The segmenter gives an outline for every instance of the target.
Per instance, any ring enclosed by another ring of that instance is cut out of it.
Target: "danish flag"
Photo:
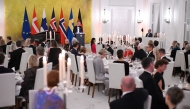
[[[32,21],[31,34],[35,34],[39,33],[38,24],[36,13],[35,8],[34,6],[33,16]]]

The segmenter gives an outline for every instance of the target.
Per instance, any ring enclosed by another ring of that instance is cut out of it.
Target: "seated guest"
[[[159,42],[155,40],[154,43],[153,54],[155,57],[155,61],[159,60],[159,58],[158,53],[159,55],[158,50],[159,50],[158,46]]]
[[[146,37],[153,37],[152,32],[151,34],[151,29],[149,29],[147,35],[146,33]]]
[[[107,69],[105,69],[104,64],[102,59],[106,57],[107,51],[105,49],[101,49],[99,52],[99,55],[94,58],[93,61],[94,68],[95,72],[95,79],[100,81],[104,81],[103,82],[105,86],[105,90],[102,92],[107,95],[108,94],[109,86],[109,79],[105,77],[105,74],[108,73]]]
[[[112,63],[120,63],[124,64],[125,72],[126,77],[128,74],[129,76],[129,63],[124,60],[123,57],[123,50],[118,50],[117,53],[118,60],[117,60]]]
[[[57,95],[55,90],[56,90],[57,85],[59,82],[59,72],[55,70],[53,70],[49,72],[47,76],[47,85],[49,89],[50,90],[45,91],[41,89],[37,92],[34,98],[34,99],[35,100],[30,102],[34,102],[34,109],[64,109],[63,102],[63,100]]]
[[[138,44],[141,43],[137,40],[137,42],[136,40],[134,46],[135,52],[138,50]]]
[[[114,50],[112,48],[112,46],[111,48],[109,44],[107,44],[105,48],[113,57]]]
[[[170,51],[174,49],[177,43],[178,42],[174,40],[172,43],[172,46],[170,47]]]
[[[182,100],[184,98],[184,94],[182,90],[177,87],[172,87],[168,89],[166,93],[165,101],[169,108],[170,109],[176,109],[177,104],[179,104]]]
[[[79,56],[81,56],[81,54],[84,58],[84,69],[86,73],[87,71],[86,58],[85,52],[86,54],[86,49],[83,45],[80,50]]]
[[[30,41],[30,46],[29,47],[33,49],[33,54],[36,55],[36,47],[34,45],[35,40],[32,38]]]
[[[151,39],[150,41],[149,39],[148,44],[154,44],[154,43]]]
[[[17,70],[20,68],[20,63],[22,55],[23,52],[24,54],[25,50],[22,48],[20,47],[22,47],[21,42],[20,40],[16,42],[17,50],[15,50],[11,53],[10,58],[10,60],[8,64],[8,68],[13,68],[14,66],[16,71]]]
[[[11,55],[13,51],[17,49],[16,46],[16,42],[12,42],[11,46],[10,44],[9,56],[10,58],[10,54]]]
[[[50,43],[51,48],[50,46],[49,51],[47,57],[48,55],[48,62],[52,62],[53,64],[53,66],[57,66],[59,61],[58,60],[60,52],[61,54],[61,49],[57,46],[57,42],[54,40],[53,39]]]
[[[2,49],[4,54],[6,54],[6,44],[4,39],[0,40],[0,46]]]
[[[42,42],[41,45],[43,48],[46,47],[46,39],[44,38],[42,38]]]
[[[157,32],[156,34],[155,32],[154,37],[157,38],[158,36]]]
[[[24,39],[22,42],[22,46],[27,47],[29,47],[31,44],[31,38],[27,38],[24,42]]]
[[[143,89],[136,89],[136,86],[135,81],[132,77],[128,76],[127,76],[123,78],[121,82],[121,88],[123,92],[122,97],[119,99],[115,100],[110,103],[110,109],[144,109],[144,104],[147,98],[148,98],[148,94],[147,90]]]
[[[146,49],[148,54],[147,53],[147,57],[151,57],[151,58],[155,59],[155,57],[153,53],[153,51],[154,45],[151,43],[149,43]]]
[[[96,42],[95,38],[92,38],[91,41],[91,49],[92,53],[95,53],[96,55],[96,46],[95,42]]]
[[[78,69],[77,56],[79,56],[78,50],[79,44],[78,42],[77,42],[73,44],[73,48],[71,49],[71,53],[75,55],[76,64],[77,66],[77,71]]]
[[[168,61],[169,62],[171,62],[171,60],[165,56],[165,49],[162,48],[158,50],[158,55],[160,59],[164,59]]]
[[[35,80],[36,76],[36,72],[38,68],[38,65],[39,63],[36,55],[31,55],[28,60],[29,69],[27,69],[24,73],[25,76],[24,77],[23,82],[21,82],[19,83],[18,81],[17,85],[21,85],[20,95],[19,93],[19,95],[27,99],[29,96],[29,90],[35,89],[34,88]]]
[[[70,45],[70,51],[73,47],[73,43],[74,45],[77,41],[79,44],[79,42],[74,36],[72,39],[71,47]]]
[[[127,43],[126,39],[126,35],[123,35],[123,44],[126,45]]]
[[[135,52],[132,58],[133,61],[137,58],[141,60],[146,57],[147,57],[146,52],[142,49],[144,49],[144,44],[140,43],[138,46],[138,50],[136,51]]]
[[[39,65],[38,68],[43,68],[43,61],[44,51],[45,51],[43,47],[42,46],[38,46],[40,47],[37,47],[36,51],[36,55],[37,55],[39,61]]]
[[[103,39],[101,36],[99,39],[99,42],[96,44],[102,44],[102,48],[104,48]]]
[[[185,50],[185,48],[188,43],[187,41],[184,41],[182,50]]]
[[[10,68],[6,68],[3,66],[5,57],[3,53],[0,52],[0,74],[7,73],[11,73],[15,72],[11,69]]]
[[[124,57],[129,57],[131,59],[133,56],[133,51],[128,47],[127,46],[125,53],[124,52]]]
[[[12,43],[11,37],[9,36],[7,36],[7,45],[11,45]]]
[[[186,90],[190,91],[190,74],[187,78],[187,83],[188,83],[187,87],[182,90]]]
[[[174,58],[173,59],[173,61],[175,61],[175,57],[176,57],[177,50],[180,50],[180,44],[178,43],[176,43],[175,47],[172,49],[170,57]]]
[[[138,40],[141,44],[142,42],[142,38],[140,37],[139,36]]]
[[[152,72],[154,71],[154,60],[152,58],[146,57],[148,58],[144,58],[141,63],[144,69],[144,72],[138,77],[142,80],[144,88],[148,91],[149,95],[153,96],[152,97],[151,109],[168,109],[165,103],[165,102],[162,92],[161,92],[159,87],[158,84],[157,84],[152,76]]]
[[[65,43],[64,48],[66,51],[70,51],[70,44],[68,39],[65,39]]]
[[[155,65],[156,71],[156,73],[154,74],[154,78],[159,87],[161,92],[165,89],[165,84],[163,76],[163,74],[167,67],[168,63],[168,61],[164,59],[163,59],[156,61]]]
[[[190,44],[186,45],[186,49],[185,47],[186,52],[184,53],[186,65],[187,70],[189,68],[188,57],[189,53],[190,55]]]

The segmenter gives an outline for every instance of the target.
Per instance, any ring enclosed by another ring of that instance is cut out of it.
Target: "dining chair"
[[[136,88],[143,88],[143,84],[142,80],[139,79],[139,77],[134,77],[135,82],[136,86]]]
[[[7,45],[6,48],[6,55],[9,55],[9,52],[11,48],[11,45]]]
[[[170,84],[171,86],[172,74],[174,63],[174,61],[170,61],[172,62],[168,62],[170,63],[168,64],[166,69],[163,74],[163,78],[165,83],[165,87],[168,87]]]
[[[72,81],[72,85],[74,81],[75,83],[74,84],[76,87],[76,84],[78,76],[77,75],[79,74],[77,68],[76,60],[74,54],[69,54],[69,56],[71,59],[71,64],[72,62],[71,69],[72,71],[74,75],[73,74]],[[75,75],[75,80],[74,78]]]
[[[151,109],[152,96],[150,95],[148,95],[148,97],[146,101],[144,103],[144,109]]]
[[[181,67],[181,61],[180,56],[180,52],[183,52],[183,50],[177,50],[175,58],[173,71],[174,73],[173,74],[175,78],[176,72],[176,67]]]
[[[24,48],[27,53],[28,51],[28,57],[31,55],[33,55],[33,49],[29,47],[26,47]]]
[[[8,68],[8,55],[5,55],[5,57],[3,65],[4,67]]]
[[[91,45],[89,44],[85,44],[85,47],[88,52],[91,52]]]
[[[20,64],[19,72],[23,75],[24,75],[24,71],[26,71],[27,67],[28,56],[28,52],[23,52],[25,53],[22,53]]]
[[[39,91],[37,90],[29,90],[29,102],[30,100],[29,105],[29,109],[34,109],[34,104],[35,94]]]
[[[34,85],[34,89],[36,90],[40,90],[38,89],[44,88],[45,84],[44,86],[44,71],[43,73],[44,69],[45,68],[39,68],[41,69],[37,69],[36,74],[35,82]]]
[[[186,68],[186,66],[185,57],[183,52],[180,52],[181,66],[181,71],[184,73],[183,80],[185,79],[186,75],[189,70],[190,69]],[[181,74],[180,79],[182,76]],[[187,61],[188,61],[188,60],[187,59]]]
[[[188,63],[189,73],[190,71],[190,55],[188,55]]]
[[[16,105],[15,104],[15,73],[3,73],[5,74],[0,74],[0,81],[1,79],[0,86],[0,108],[3,107],[7,107]]]
[[[54,63],[50,62],[48,63],[47,64],[47,73],[51,71],[53,66],[53,64]]]
[[[96,44],[96,53],[98,53],[102,48],[102,44]]]
[[[109,66],[109,89],[108,104],[110,102],[110,98],[111,90],[113,89],[121,89],[121,86],[120,88],[122,78],[125,77],[125,71],[124,64],[116,63],[110,63]],[[117,94],[117,90],[116,91],[116,96]],[[119,72],[118,70],[119,68]],[[116,97],[117,99],[117,96]]]
[[[189,104],[190,98],[190,91],[184,90],[183,89],[184,96],[183,100],[178,104],[176,109],[188,109],[190,108],[190,102]],[[186,107],[187,108],[185,108],[185,107]]]
[[[87,64],[88,74],[89,82],[91,82],[93,85],[92,98],[94,98],[95,84],[102,84],[103,82],[104,81],[99,81],[95,79],[95,73],[93,64],[93,60],[88,59],[86,60]],[[89,83],[88,91],[88,96],[90,93],[90,86],[91,86]]]

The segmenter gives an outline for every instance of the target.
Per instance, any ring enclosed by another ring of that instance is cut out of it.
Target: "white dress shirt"
[[[122,97],[126,94],[133,92],[131,91],[126,91],[128,92],[123,92]]]
[[[147,58],[151,52],[154,52],[152,51],[148,52]]]

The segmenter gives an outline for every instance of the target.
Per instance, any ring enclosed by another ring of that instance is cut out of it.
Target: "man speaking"
[[[151,29],[149,29],[147,35],[146,33],[146,37],[153,37],[152,32],[151,34]]]
[[[79,20],[77,23],[77,26],[74,27],[73,32],[74,34],[79,33],[83,33],[83,28],[82,30],[81,22]]]

